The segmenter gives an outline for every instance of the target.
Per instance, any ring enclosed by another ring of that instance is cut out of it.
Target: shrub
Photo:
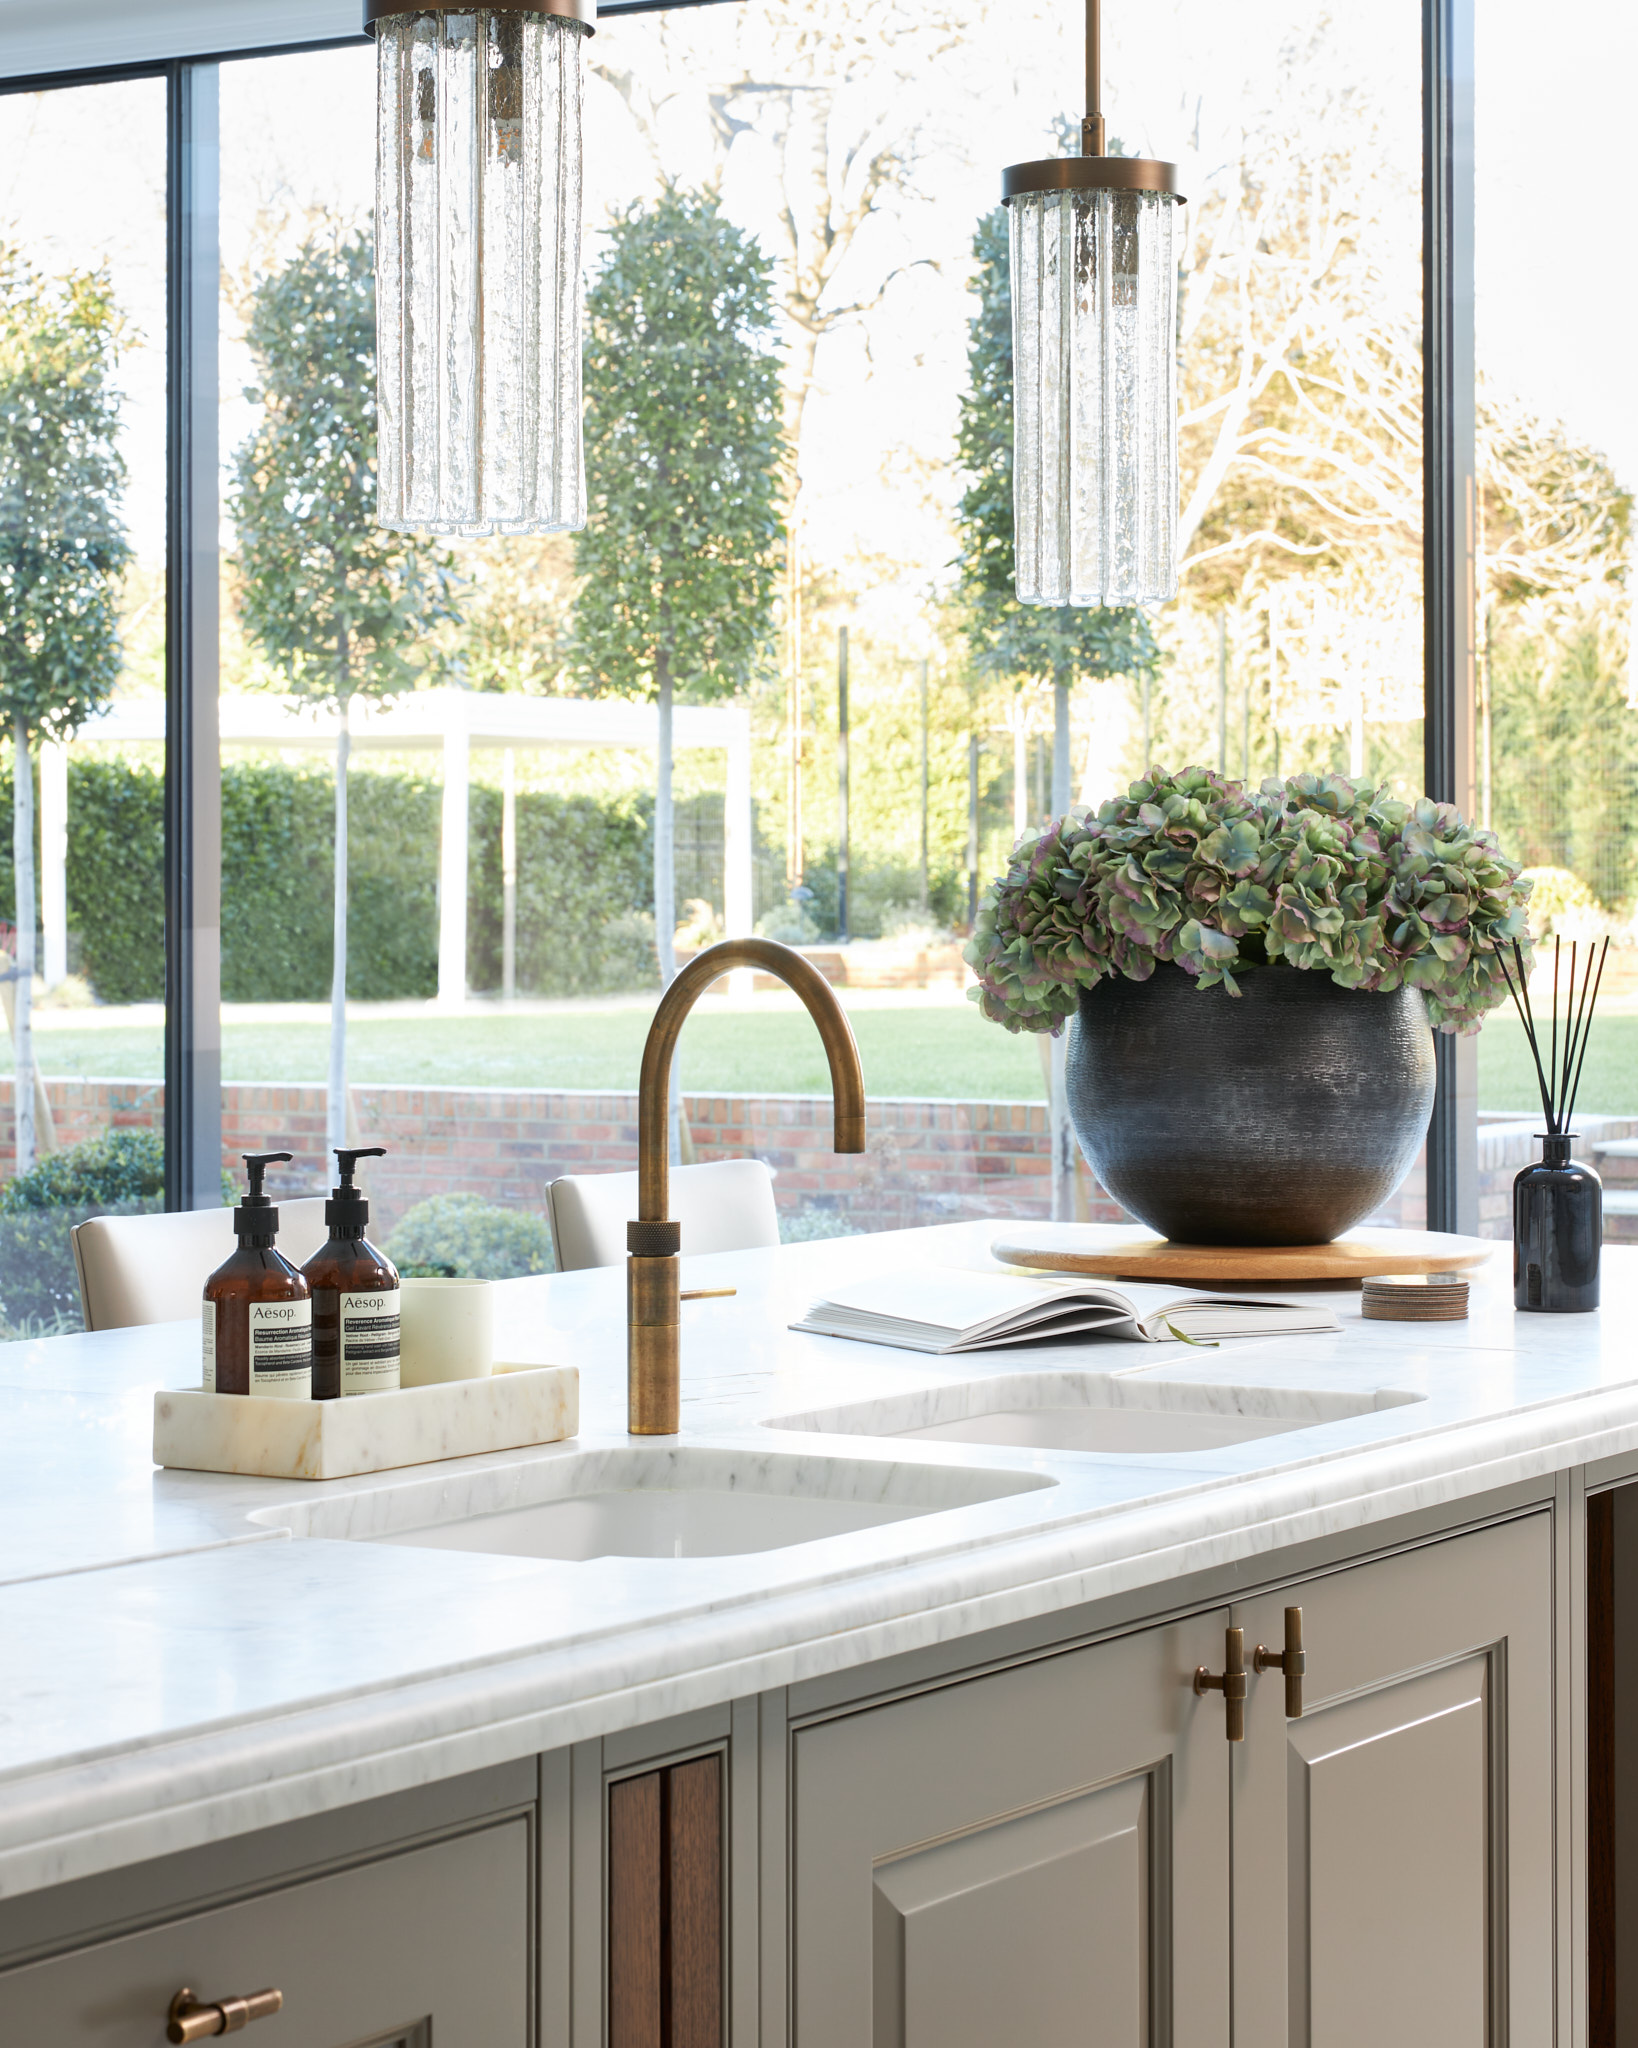
[[[92,1215],[141,1213],[162,1209],[164,1198],[163,1142],[157,1131],[113,1130],[100,1137],[45,1157],[28,1172],[12,1180],[0,1195],[0,1295],[6,1323],[18,1330],[40,1329],[45,1333],[81,1327],[79,1294],[69,1233],[72,1226]]]
[[[549,1232],[544,1219],[529,1212],[488,1203],[474,1194],[437,1195],[414,1206],[400,1219],[384,1248],[405,1277],[434,1277],[503,1279],[553,1271]]]
[[[859,1234],[859,1227],[851,1222],[844,1211],[837,1208],[810,1206],[794,1214],[782,1214],[779,1220],[781,1243],[792,1244],[848,1237]]]
[[[130,1213],[164,1206],[164,1156],[162,1135],[150,1129],[112,1129],[99,1137],[42,1158],[32,1169],[8,1182],[0,1196],[0,1215],[72,1208],[77,1222],[95,1214]]]

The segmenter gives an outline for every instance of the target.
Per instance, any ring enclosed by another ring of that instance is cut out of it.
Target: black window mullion
[[[1423,0],[1424,635],[1425,639],[1424,776],[1427,793],[1474,816],[1474,535],[1475,531],[1474,304],[1474,0]],[[1477,1230],[1477,1040],[1436,1035],[1437,1091],[1427,1144],[1427,1227],[1472,1232]]]
[[[217,352],[219,273],[219,72],[215,63],[179,62],[168,72],[167,575],[165,807],[165,1106],[166,1206],[173,1210],[213,1206],[221,1201],[220,876],[220,787],[218,717],[218,501]]]

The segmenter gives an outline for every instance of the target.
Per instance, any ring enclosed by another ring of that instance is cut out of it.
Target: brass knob
[[[284,2004],[281,1990],[270,1988],[242,1997],[231,1997],[212,2003],[199,2001],[192,1989],[184,1987],[175,1994],[168,2010],[167,2040],[172,2043],[189,2043],[243,2030],[250,2022],[277,2014]]]
[[[1206,1666],[1197,1667],[1192,1685],[1196,1694],[1202,1696],[1209,1691],[1222,1691],[1225,1701],[1225,1736],[1231,1742],[1243,1742],[1245,1735],[1245,1704],[1250,1687],[1244,1657],[1244,1630],[1238,1626],[1225,1629],[1225,1667],[1222,1675],[1212,1674]]]
[[[1277,1653],[1258,1644],[1253,1654],[1253,1669],[1260,1674],[1266,1670],[1279,1670],[1285,1675],[1285,1712],[1288,1719],[1301,1718],[1303,1713],[1303,1681],[1306,1670],[1306,1655],[1303,1643],[1303,1612],[1300,1606],[1284,1609],[1285,1647]]]

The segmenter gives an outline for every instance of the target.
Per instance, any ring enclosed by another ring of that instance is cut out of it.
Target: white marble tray
[[[153,1458],[157,1465],[204,1471],[310,1480],[327,1480],[438,1460],[557,1441],[577,1434],[580,1386],[576,1367],[545,1367],[341,1400],[303,1401],[217,1394],[191,1389],[157,1392],[154,1404]]]

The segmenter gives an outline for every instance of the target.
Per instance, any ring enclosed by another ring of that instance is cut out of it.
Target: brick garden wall
[[[861,1160],[831,1153],[830,1103],[820,1096],[690,1096],[683,1102],[696,1159],[760,1156],[776,1170],[776,1194],[782,1214],[824,1209],[855,1230],[882,1230],[971,1217],[1042,1218],[1049,1213],[1050,1146],[1042,1104],[880,1099],[868,1103],[869,1150]],[[369,1166],[373,1217],[384,1232],[414,1203],[440,1192],[470,1192],[499,1203],[540,1210],[545,1182],[563,1173],[629,1170],[636,1165],[636,1094],[359,1086],[353,1092],[359,1142],[381,1142],[390,1156]],[[223,1089],[223,1165],[237,1176],[242,1151],[290,1150],[296,1158],[275,1184],[280,1193],[310,1192],[327,1184],[324,1089],[320,1086],[233,1084]],[[159,1127],[164,1093],[157,1083],[51,1080],[47,1085],[60,1146],[116,1127]],[[1480,1126],[1480,1229],[1486,1236],[1510,1236],[1510,1181],[1534,1151],[1531,1123],[1499,1120]],[[1410,1228],[1424,1224],[1420,1165],[1376,1219]],[[1076,1211],[1090,1220],[1115,1221],[1122,1216],[1081,1166]],[[1638,1133],[1638,1119],[1580,1118],[1585,1143]],[[0,1175],[12,1145],[9,1079],[0,1079]]]
[[[873,1099],[868,1106],[869,1152],[861,1159],[833,1155],[829,1098],[801,1096],[686,1096],[683,1103],[696,1159],[756,1155],[774,1167],[780,1210],[833,1209],[854,1229],[886,1229],[972,1216],[1029,1217],[1048,1213],[1050,1156],[1045,1108],[1038,1104]],[[636,1094],[359,1086],[352,1092],[360,1142],[381,1142],[390,1155],[368,1167],[374,1214],[385,1230],[411,1205],[438,1192],[469,1192],[503,1204],[541,1208],[545,1183],[562,1173],[630,1170],[636,1165]],[[268,1183],[287,1195],[325,1185],[325,1093],[321,1086],[231,1084],[223,1090],[223,1161],[235,1175],[244,1151],[291,1150],[296,1159]],[[51,1080],[47,1085],[60,1146],[114,1127],[160,1127],[164,1089],[155,1083]],[[1100,1220],[1117,1220],[1120,1214],[1083,1175],[1081,1206]],[[11,1147],[10,1084],[0,1078],[0,1174]]]

